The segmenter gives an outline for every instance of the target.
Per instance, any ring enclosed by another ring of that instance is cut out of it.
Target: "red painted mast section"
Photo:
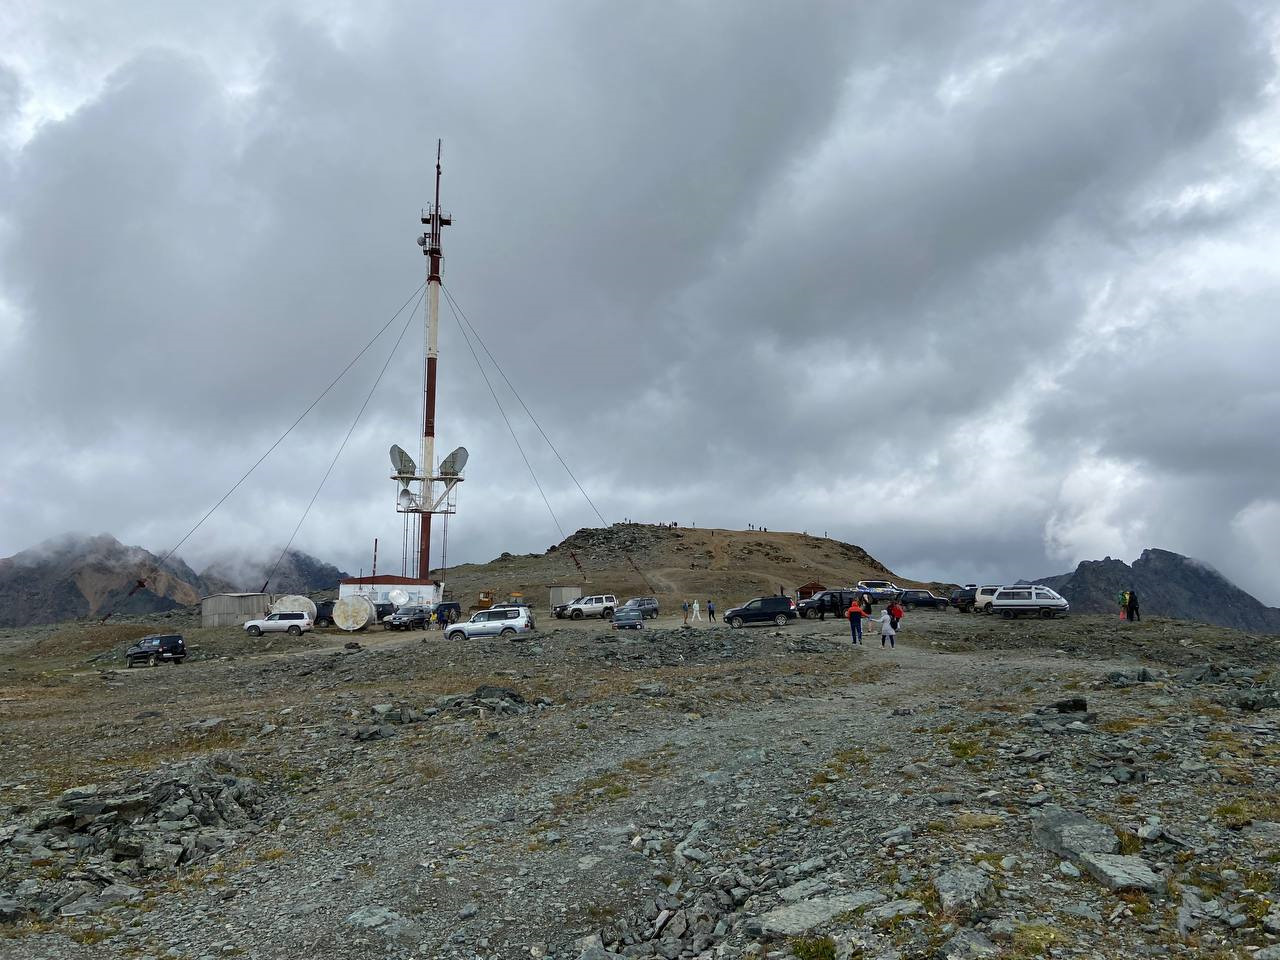
[[[448,222],[442,215],[440,206],[441,154],[442,144],[438,140],[434,204],[428,216],[422,219],[428,224],[427,237],[423,252],[428,256],[427,299],[428,320],[423,429],[423,449],[427,462],[421,463],[419,469],[423,476],[430,477],[434,472],[434,449],[437,379],[436,337],[438,329],[439,288],[441,283],[442,244],[441,239],[442,226]],[[420,514],[418,562],[418,577],[430,578],[431,523],[432,513],[428,510]],[[423,482],[423,495],[429,508],[434,485],[428,481]]]

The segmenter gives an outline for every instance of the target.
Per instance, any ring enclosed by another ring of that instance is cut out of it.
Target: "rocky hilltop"
[[[1138,593],[1142,614],[1193,620],[1253,632],[1280,635],[1280,609],[1269,607],[1236,586],[1207,564],[1170,551],[1147,548],[1132,565],[1109,557],[1099,561],[1083,561],[1073,572],[1034,581],[1052,587],[1071,602],[1073,611],[1083,613],[1118,613],[1116,598],[1122,590],[1133,589]]]
[[[201,597],[218,591],[259,589],[274,559],[251,562],[242,558],[216,562],[202,576],[176,556],[161,564],[159,556],[139,546],[128,546],[106,533],[95,536],[70,534],[52,539],[0,561],[0,627],[18,627],[107,614],[133,615],[161,612],[198,603]],[[289,551],[273,579],[272,592],[303,592],[332,588],[344,574],[332,566],[298,551]],[[141,577],[146,585],[131,593]]]
[[[541,554],[514,555],[505,553],[487,564],[465,564],[442,571],[447,590],[465,606],[480,591],[519,592],[538,606],[546,606],[549,584],[579,585],[585,593],[610,593],[626,596],[655,594],[666,607],[685,598],[715,599],[721,608],[780,588],[793,595],[797,587],[813,580],[830,587],[852,584],[862,579],[888,578],[906,586],[916,583],[901,579],[860,546],[804,533],[747,531],[712,528],[681,528],[635,523],[599,528],[583,528]],[[441,578],[441,570],[432,570],[433,577]]]

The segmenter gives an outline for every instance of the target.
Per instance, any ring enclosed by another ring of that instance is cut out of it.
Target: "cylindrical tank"
[[[286,595],[276,600],[272,605],[271,609],[273,613],[294,612],[306,613],[314,622],[317,611],[316,604],[306,596],[296,595]]]
[[[335,624],[345,631],[358,631],[376,621],[376,613],[373,603],[365,596],[353,595],[341,599],[334,605],[333,618]]]

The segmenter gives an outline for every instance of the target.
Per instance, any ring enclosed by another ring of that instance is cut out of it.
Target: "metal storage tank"
[[[262,593],[228,593],[212,595],[201,599],[201,627],[232,626],[240,626],[251,619],[263,617],[270,611],[273,595]]]

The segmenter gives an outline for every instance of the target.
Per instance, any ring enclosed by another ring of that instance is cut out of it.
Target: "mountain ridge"
[[[1056,590],[1071,602],[1073,612],[1120,614],[1117,598],[1121,591],[1132,589],[1137,592],[1142,614],[1193,620],[1246,631],[1280,635],[1280,608],[1269,607],[1232,583],[1210,565],[1202,561],[1160,548],[1147,548],[1131,565],[1109,556],[1101,560],[1081,561],[1073,571],[1034,580]]]

